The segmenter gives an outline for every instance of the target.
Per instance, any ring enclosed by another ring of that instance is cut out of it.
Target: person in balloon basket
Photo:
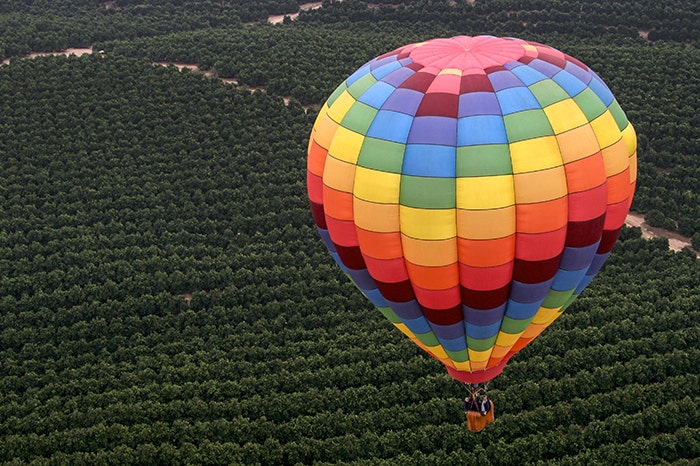
[[[471,395],[473,396],[465,397],[464,402],[464,407],[465,411],[479,411],[479,405],[475,395]]]
[[[479,406],[479,410],[482,416],[485,416],[491,409],[491,403],[488,399],[487,395],[484,395]]]

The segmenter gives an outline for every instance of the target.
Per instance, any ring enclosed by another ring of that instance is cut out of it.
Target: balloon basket
[[[473,432],[480,432],[495,419],[495,407],[492,400],[491,402],[491,409],[484,415],[477,411],[467,411],[466,416],[468,429]]]

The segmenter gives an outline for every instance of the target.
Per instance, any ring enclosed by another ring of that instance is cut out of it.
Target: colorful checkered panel
[[[631,204],[636,178],[636,138],[634,129],[602,80],[583,63],[548,46],[516,39],[462,36],[407,45],[368,62],[342,83],[321,108],[309,141],[307,173],[308,194],[317,228],[333,257],[375,306],[410,339],[444,364],[455,379],[472,384],[489,380],[499,374],[508,360],[554,321],[595,276],[612,249]]]

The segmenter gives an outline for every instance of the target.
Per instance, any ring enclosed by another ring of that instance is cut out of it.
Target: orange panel
[[[384,232],[400,232],[399,213],[400,209],[398,204],[383,204],[366,201],[358,198],[354,198],[354,202],[355,222],[359,227],[369,231]]]
[[[336,190],[324,185],[323,190],[323,195],[324,209],[327,215],[339,220],[353,220],[353,197],[351,193],[344,192]]]
[[[512,261],[515,253],[515,235],[511,235],[503,238],[484,240],[474,240],[458,238],[457,242],[458,246],[459,262],[466,265],[476,267],[490,267],[502,265]]]
[[[609,177],[607,182],[608,192],[608,203],[611,204],[622,201],[628,198],[631,194],[630,176],[629,169],[626,170],[616,175]]]
[[[520,204],[516,205],[517,229],[519,233],[539,233],[557,230],[565,226],[568,221],[568,201],[565,196],[564,198],[533,204]]]
[[[381,233],[368,231],[357,227],[357,233],[358,239],[362,253],[367,256],[378,259],[389,259],[402,258],[403,254],[401,236],[399,232]]]
[[[564,166],[566,173],[567,184],[569,194],[590,190],[604,183],[606,178],[605,169],[601,151],[591,156],[575,161],[569,163]]]
[[[325,164],[325,161],[328,151],[320,146],[312,139],[309,146],[307,164],[307,169],[312,173],[322,177]]]
[[[455,286],[449,289],[439,290],[430,290],[414,285],[413,288],[417,299],[420,304],[431,309],[449,309],[461,304],[460,288],[459,286]]]
[[[413,285],[430,290],[441,290],[459,285],[459,270],[456,263],[447,266],[431,267],[427,267],[413,264],[410,262],[406,261],[406,266],[410,278]]]

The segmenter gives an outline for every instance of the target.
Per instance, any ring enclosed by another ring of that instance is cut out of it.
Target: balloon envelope
[[[455,379],[473,384],[488,381],[500,373],[508,360],[553,322],[590,282],[609,255],[632,201],[636,176],[636,136],[633,128],[607,86],[592,70],[578,60],[545,45],[509,38],[459,36],[407,45],[369,61],[344,81],[320,109],[308,147],[307,186],[315,223],[328,250],[371,302],[398,328],[424,350],[442,362]]]

